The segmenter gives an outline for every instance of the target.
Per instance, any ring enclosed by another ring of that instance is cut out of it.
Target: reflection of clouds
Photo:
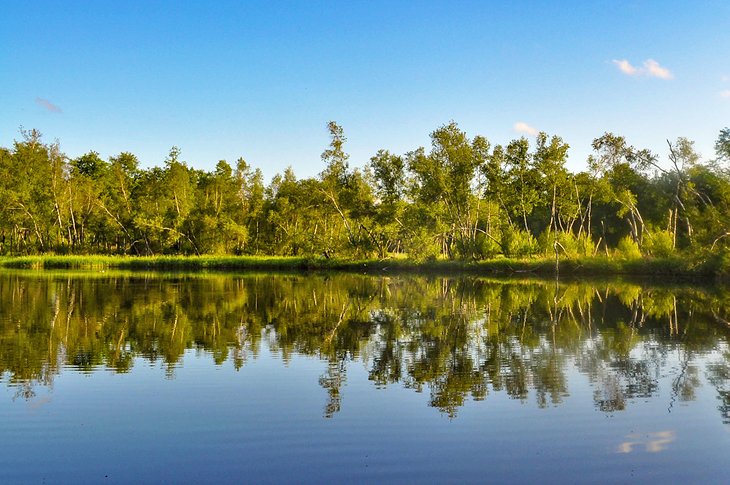
[[[635,447],[643,446],[647,452],[654,453],[664,451],[665,447],[676,440],[676,432],[671,430],[649,433],[644,435],[636,434],[630,434],[626,436],[627,440],[619,445],[618,449],[618,453],[629,453],[633,452]]]

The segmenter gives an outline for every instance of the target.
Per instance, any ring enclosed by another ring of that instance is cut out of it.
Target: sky
[[[483,135],[496,145],[541,131],[562,137],[570,146],[568,167],[575,172],[584,169],[592,140],[608,131],[621,135],[638,148],[648,148],[666,160],[667,142],[681,136],[694,140],[704,160],[712,159],[719,130],[730,125],[730,2],[724,0],[620,2],[478,1],[247,1],[243,2],[69,1],[4,2],[0,19],[0,146],[9,147],[21,137],[19,127],[40,129],[46,141],[59,140],[62,151],[72,159],[93,149],[106,159],[123,151],[135,153],[144,167],[162,165],[172,145],[181,148],[181,159],[197,169],[212,170],[219,159],[233,162],[241,157],[269,178],[291,165],[298,177],[315,176],[324,168],[320,156],[329,143],[327,121],[334,120],[344,128],[351,167],[362,167],[381,148],[399,154],[430,144],[429,133],[453,119],[469,136]]]

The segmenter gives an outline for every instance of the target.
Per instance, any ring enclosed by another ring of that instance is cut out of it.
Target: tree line
[[[221,159],[212,171],[198,170],[182,160],[179,148],[173,146],[163,165],[142,169],[136,156],[126,151],[104,161],[94,150],[72,160],[63,154],[58,142],[45,143],[37,130],[23,130],[11,148],[0,148],[0,253],[7,254],[208,254],[274,255],[377,258],[403,255],[419,261],[440,258],[478,260],[499,256],[522,257],[543,254],[574,256],[610,255],[667,257],[677,252],[701,254],[728,247],[730,232],[730,173],[722,164],[730,161],[730,128],[722,129],[715,145],[716,159],[703,162],[688,138],[668,142],[666,158],[630,145],[625,138],[608,132],[593,141],[585,172],[573,173],[566,168],[569,146],[560,137],[539,133],[532,144],[524,137],[493,146],[483,135],[471,138],[453,121],[431,132],[431,149],[421,147],[401,155],[380,149],[363,168],[350,167],[344,131],[336,122],[329,122],[330,145],[322,152],[323,171],[316,177],[298,178],[290,167],[265,184],[262,172],[240,158],[233,164]]]

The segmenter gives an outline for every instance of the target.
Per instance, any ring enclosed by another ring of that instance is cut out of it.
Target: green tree
[[[376,211],[375,215],[374,242],[377,248],[378,256],[382,258],[386,257],[388,253],[393,252],[397,253],[402,251],[406,228],[402,220],[404,216],[407,203],[404,199],[406,180],[406,164],[403,157],[391,154],[388,150],[380,150],[370,160],[369,167],[373,174]]]
[[[721,130],[717,140],[715,144],[715,148],[718,161],[730,162],[730,128],[725,128]]]
[[[523,137],[509,143],[505,151],[505,166],[507,173],[507,186],[509,190],[509,198],[506,202],[513,219],[521,219],[525,232],[530,233],[528,219],[535,207],[539,202],[539,179],[540,175],[535,169],[532,163],[532,157],[529,151],[529,141]]]
[[[339,217],[341,228],[337,228],[333,221],[328,224],[330,233],[329,242],[323,252],[327,257],[341,250],[348,250],[352,254],[367,255],[371,246],[377,243],[376,237],[371,228],[370,218],[373,212],[372,189],[367,183],[364,175],[358,170],[350,171],[348,162],[349,156],[344,150],[346,139],[343,129],[334,121],[330,121],[327,126],[330,136],[330,146],[320,155],[326,167],[320,174],[320,192],[326,204],[322,206],[325,218]]]
[[[594,140],[592,146],[596,155],[589,158],[589,166],[596,175],[604,177],[607,183],[600,185],[602,199],[606,202],[617,205],[616,215],[621,218],[625,218],[630,230],[631,237],[640,245],[647,227],[639,208],[639,200],[636,194],[644,194],[642,190],[645,186],[645,179],[637,172],[636,168],[645,168],[655,161],[655,157],[647,150],[638,150],[628,144],[624,137],[618,136],[611,133],[607,133]]]
[[[105,189],[104,183],[107,176],[108,164],[95,152],[90,152],[70,161],[70,177],[68,185],[69,197],[69,208],[71,235],[71,244],[73,249],[83,251],[109,252],[110,248],[109,236],[113,229],[108,226],[109,219],[100,209],[100,200]]]
[[[439,235],[443,253],[449,257],[460,255],[474,258],[480,217],[480,193],[483,183],[480,178],[489,153],[489,143],[482,137],[476,137],[471,141],[454,121],[443,126],[431,133],[431,152],[426,156],[424,149],[413,152],[408,156],[409,170],[413,173],[412,188],[412,198],[422,207],[421,214],[427,213],[432,220],[429,226],[443,231]]]

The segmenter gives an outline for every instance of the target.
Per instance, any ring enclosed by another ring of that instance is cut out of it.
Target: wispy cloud
[[[612,61],[622,73],[631,76],[645,76],[658,78],[668,80],[674,77],[670,70],[663,66],[653,59],[648,59],[644,61],[641,67],[634,66],[626,59]]]
[[[621,72],[630,76],[638,75],[639,71],[636,67],[634,67],[628,60],[624,59],[622,60],[614,60],[612,61],[618,68]]]
[[[730,89],[726,90],[724,90],[719,93],[720,97],[724,98],[725,99],[730,99]]]
[[[55,113],[62,113],[61,108],[50,101],[36,96],[35,102],[39,105],[47,110],[47,111]]]
[[[644,62],[644,70],[648,76],[655,77],[662,79],[672,79],[673,75],[668,69],[660,65],[659,63],[652,59],[648,59],[648,60]]]
[[[513,130],[518,133],[525,134],[532,136],[536,136],[538,134],[538,130],[524,122],[519,121],[513,125]]]

